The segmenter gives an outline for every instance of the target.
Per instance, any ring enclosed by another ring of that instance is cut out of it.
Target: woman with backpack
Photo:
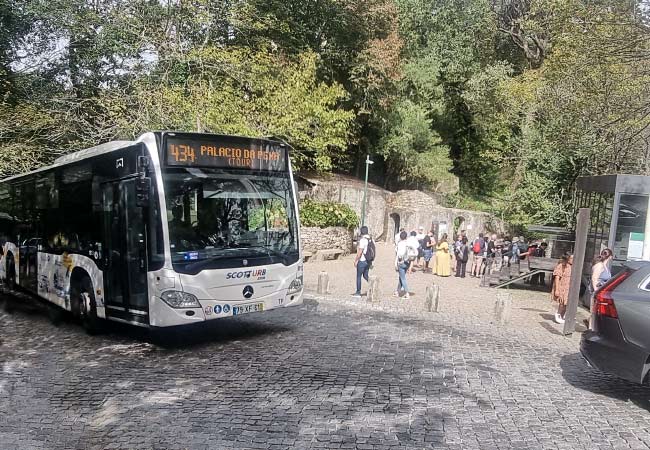
[[[442,237],[438,243],[437,247],[436,256],[436,274],[439,276],[446,277],[450,276],[450,258],[449,245],[447,242],[447,234],[445,233]]]

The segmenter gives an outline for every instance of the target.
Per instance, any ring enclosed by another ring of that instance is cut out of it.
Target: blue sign
[[[199,257],[199,253],[197,252],[187,252],[182,256],[184,256],[184,260],[197,260]]]
[[[227,313],[226,314],[230,312],[230,305],[226,304],[224,305],[223,306],[223,313]]]
[[[215,314],[219,314],[222,312],[222,308],[221,305],[216,305],[215,304],[214,309]]]

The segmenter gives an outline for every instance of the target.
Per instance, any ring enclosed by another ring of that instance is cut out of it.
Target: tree
[[[155,74],[130,86],[118,96],[105,95],[104,104],[109,113],[105,119],[106,123],[114,122],[118,125],[117,135],[133,137],[148,129],[166,129],[195,130],[199,124],[201,131],[256,136],[275,136],[286,140],[295,148],[294,161],[298,167],[320,170],[332,170],[332,154],[345,148],[353,114],[337,106],[346,93],[338,84],[328,85],[316,79],[316,55],[308,53],[301,54],[296,61],[278,53],[255,51],[234,47],[225,48],[207,47],[188,54],[184,63],[189,67],[201,67],[194,73],[190,73],[181,84],[163,74]]]
[[[425,109],[408,100],[404,100],[395,106],[395,111],[391,116],[384,134],[379,143],[378,152],[386,161],[386,167],[387,171],[385,179],[386,187],[394,189],[400,187],[421,188],[434,191],[445,183],[450,181],[451,162],[448,147],[444,146],[440,138],[431,128],[431,122]]]

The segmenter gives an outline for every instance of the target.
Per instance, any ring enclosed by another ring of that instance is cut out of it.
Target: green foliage
[[[391,189],[414,188],[436,191],[454,175],[460,180],[461,194],[447,198],[448,205],[491,211],[521,227],[533,223],[568,223],[571,218],[571,193],[577,176],[618,172],[650,175],[650,45],[649,10],[640,2],[565,0],[329,0],[168,1],[114,0],[91,2],[83,0],[0,0],[0,177],[48,163],[61,154],[114,139],[132,138],[150,129],[177,129],[278,137],[295,147],[294,166],[322,172],[337,171],[362,175],[365,154],[373,155],[372,177]]]
[[[331,154],[342,151],[346,146],[353,113],[337,106],[347,96],[341,85],[318,82],[316,76],[317,57],[312,53],[303,53],[295,61],[267,51],[254,51],[237,47],[225,48],[211,47],[189,53],[185,62],[189,66],[203,67],[201,71],[187,75],[182,83],[151,77],[137,82],[119,97],[108,95],[106,104],[122,134],[135,137],[141,130],[160,129],[194,130],[199,126],[202,131],[253,136],[279,136],[294,146],[294,164],[299,168],[315,169],[320,171],[331,170]]]
[[[351,229],[359,225],[359,219],[355,212],[346,204],[334,202],[320,202],[309,199],[305,199],[300,206],[300,213],[301,225],[309,227],[318,227],[322,228],[331,226],[344,227]]]
[[[250,230],[261,229],[267,229],[280,228],[285,229],[288,227],[287,212],[285,205],[281,200],[275,199],[265,200],[262,205],[252,209],[249,209],[248,216],[248,227]]]
[[[397,105],[394,113],[389,117],[388,126],[383,138],[379,142],[378,153],[387,161],[387,179],[393,183],[389,186],[395,188],[399,186],[420,187],[435,191],[438,186],[450,178],[451,161],[448,156],[449,149],[442,144],[439,136],[431,128],[431,122],[427,117],[425,109],[406,99]]]

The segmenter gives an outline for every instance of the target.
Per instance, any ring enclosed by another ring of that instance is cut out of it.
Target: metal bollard
[[[426,308],[428,312],[440,312],[440,288],[437,284],[430,285],[432,286],[427,286],[426,291],[425,302]]]
[[[328,294],[329,290],[329,276],[327,272],[323,271],[319,272],[318,280],[317,293],[321,295],[325,295]]]
[[[367,302],[376,302],[380,301],[381,295],[379,287],[379,278],[372,274],[369,278],[369,284],[367,296]]]
[[[508,292],[502,291],[498,291],[494,309],[495,317],[495,321],[499,324],[503,325],[507,324],[510,320],[511,316],[512,304],[512,294]]]

